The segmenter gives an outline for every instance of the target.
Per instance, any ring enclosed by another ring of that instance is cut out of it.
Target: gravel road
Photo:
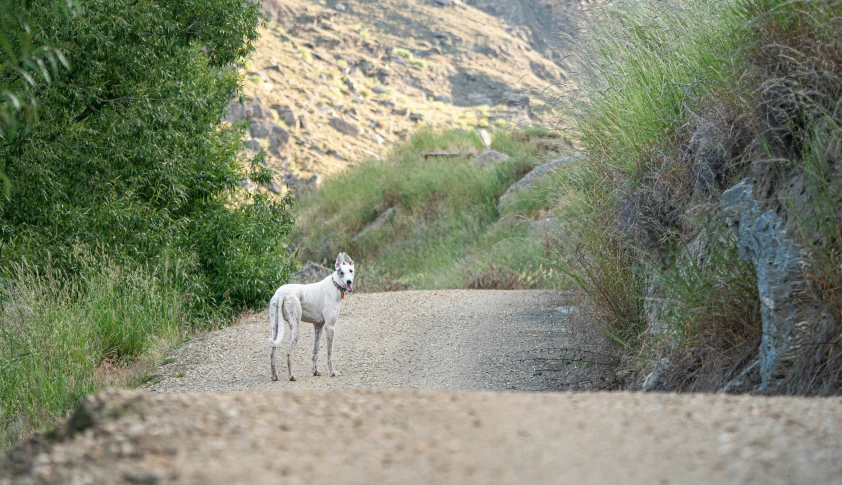
[[[534,375],[534,363],[528,357],[537,350],[573,344],[581,339],[586,329],[574,328],[572,298],[568,292],[543,291],[417,291],[348,295],[342,305],[334,346],[334,362],[341,375],[333,378],[327,376],[326,354],[323,336],[319,364],[323,376],[313,377],[310,372],[313,337],[312,325],[303,322],[299,342],[293,355],[293,367],[298,381],[270,381],[267,312],[253,316],[239,324],[193,339],[170,355],[172,361],[162,368],[160,381],[150,388],[162,392],[207,391],[243,391],[274,392],[355,388],[381,389],[386,388],[475,390],[547,390],[547,375]],[[286,376],[286,360],[281,353],[278,362],[278,375]],[[287,330],[283,349],[284,353],[290,335]]]
[[[86,398],[67,424],[19,445],[0,462],[0,485],[49,484],[400,484],[449,483],[458,484],[586,483],[663,484],[688,483],[759,484],[842,484],[842,400],[713,395],[642,394],[617,392],[515,392],[511,390],[549,391],[558,380],[536,372],[535,351],[554,346],[576,346],[593,337],[576,317],[568,293],[543,291],[442,291],[352,295],[345,300],[338,326],[336,353],[342,377],[313,377],[307,373],[312,335],[307,326],[295,358],[299,382],[270,382],[266,315],[257,315],[231,327],[194,339],[173,352],[157,383],[135,391],[106,391]],[[574,369],[567,378],[585,375]]]

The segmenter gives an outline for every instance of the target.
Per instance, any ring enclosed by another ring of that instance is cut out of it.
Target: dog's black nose
[[[350,279],[345,282],[348,284],[352,284],[352,279],[351,281]]]

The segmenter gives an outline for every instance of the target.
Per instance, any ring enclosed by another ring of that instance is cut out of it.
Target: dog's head
[[[346,253],[342,252],[337,257],[335,264],[336,271],[342,284],[347,289],[348,293],[353,291],[353,282],[355,274],[354,271],[354,262]]]

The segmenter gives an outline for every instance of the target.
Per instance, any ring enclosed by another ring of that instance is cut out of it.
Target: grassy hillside
[[[541,239],[533,237],[532,219],[552,203],[538,187],[523,195],[524,202],[508,210],[501,220],[497,207],[498,199],[510,185],[540,163],[547,140],[557,143],[540,130],[513,135],[499,134],[493,140],[492,149],[511,155],[511,160],[482,167],[473,164],[473,157],[484,147],[479,137],[472,132],[454,131],[439,133],[424,131],[416,133],[409,142],[397,145],[385,160],[368,160],[339,176],[327,180],[319,191],[307,195],[297,204],[297,245],[302,260],[328,261],[339,251],[348,251],[359,263],[359,288],[366,291],[412,288],[419,289],[477,287],[514,287],[557,286],[565,284],[551,268],[550,259]],[[424,158],[420,154],[432,151],[465,152],[470,156]],[[371,223],[391,209],[382,227],[357,236]]]

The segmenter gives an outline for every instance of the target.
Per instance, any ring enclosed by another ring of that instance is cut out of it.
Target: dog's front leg
[[[317,364],[319,347],[320,343],[320,338],[323,327],[323,325],[318,325],[314,325],[314,339],[312,359],[313,373],[314,376],[320,376],[321,374],[317,369]]]
[[[334,368],[332,362],[332,354],[333,344],[335,329],[335,322],[325,326],[327,345],[327,358],[329,371],[329,375],[332,377],[341,375]]]

